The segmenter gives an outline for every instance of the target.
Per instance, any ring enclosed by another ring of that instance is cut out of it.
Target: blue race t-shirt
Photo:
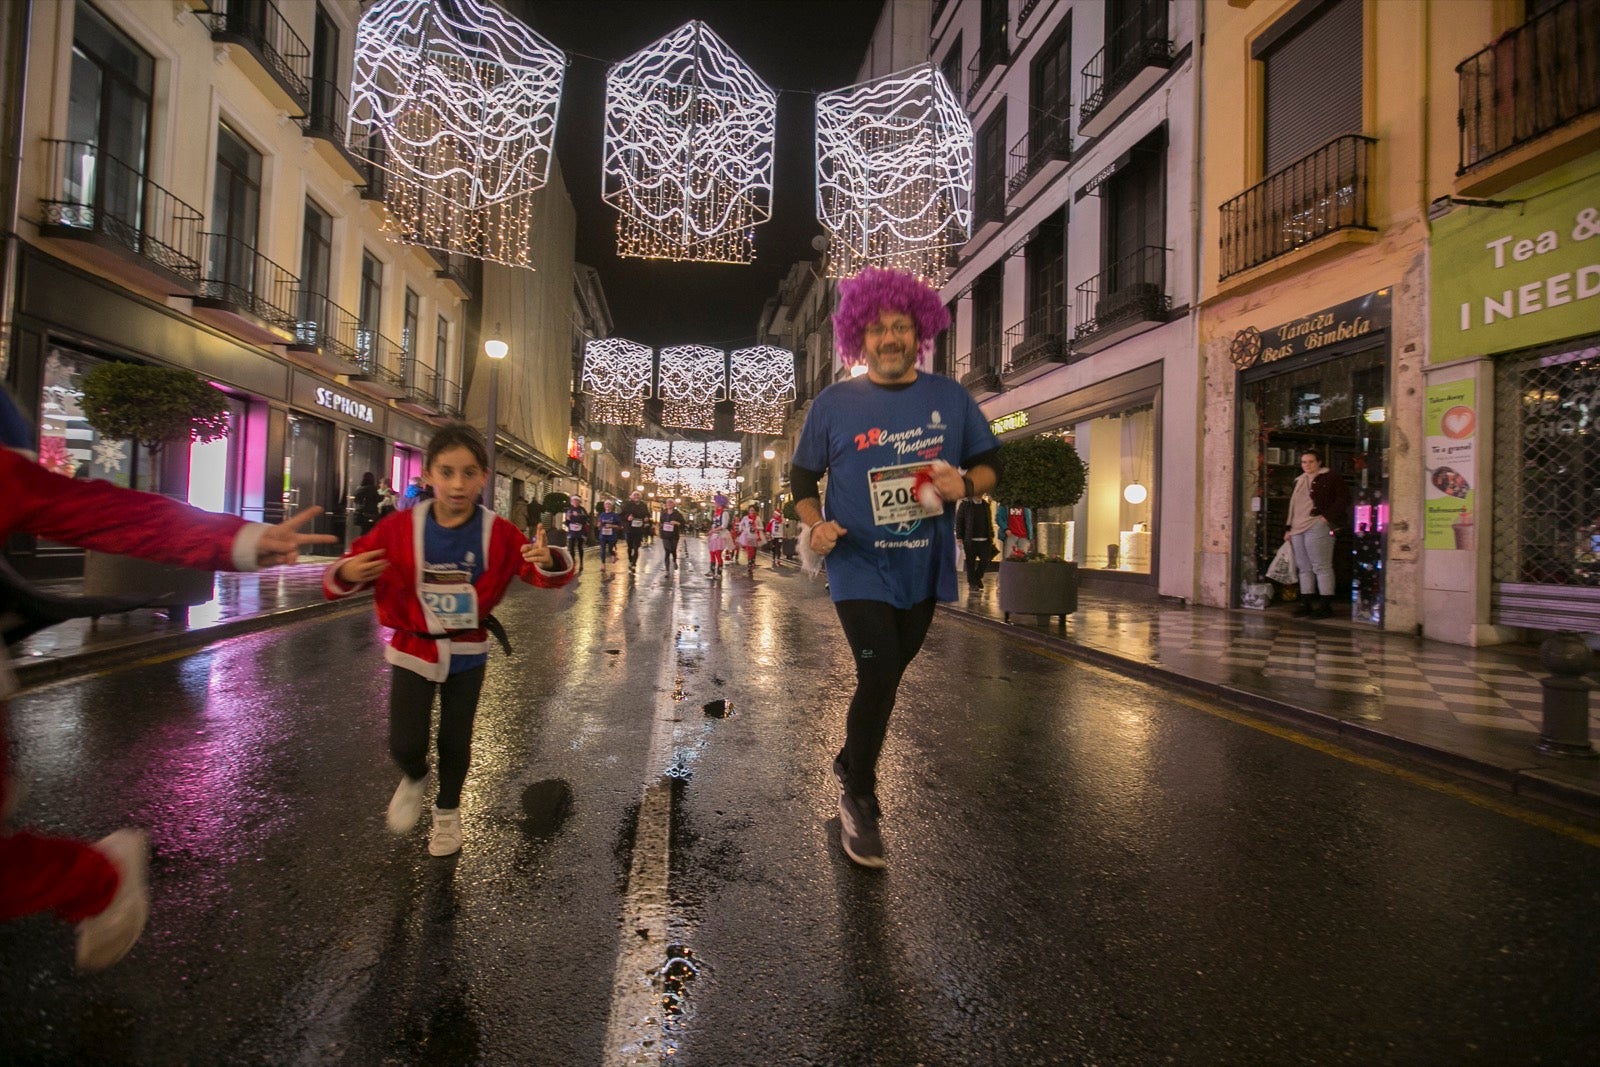
[[[474,584],[484,571],[483,510],[477,510],[469,520],[459,527],[447,528],[439,524],[430,509],[425,524],[423,578],[424,584],[435,583],[443,585]],[[488,657],[486,653],[452,656],[449,673],[454,675],[486,664]]]
[[[931,518],[924,513],[913,492],[914,476],[937,458],[959,467],[1000,445],[971,395],[956,380],[921,372],[908,386],[881,386],[864,376],[833,384],[819,395],[808,415],[792,463],[828,475],[824,515],[847,530],[825,561],[832,600],[871,599],[907,609],[931,597],[946,601],[957,599],[953,505]]]
[[[600,539],[615,539],[621,520],[620,514],[614,511],[606,510],[598,513],[596,517]]]

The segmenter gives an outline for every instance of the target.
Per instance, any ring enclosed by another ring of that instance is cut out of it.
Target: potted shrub
[[[89,426],[103,438],[131,439],[149,450],[152,458],[152,489],[160,493],[163,451],[170,445],[217,440],[227,435],[229,413],[224,394],[190,371],[144,364],[110,362],[98,365],[82,376],[80,407]],[[96,552],[85,552],[84,594],[141,599],[146,605],[173,608],[175,620],[186,614],[187,607],[212,599],[214,572],[175,567],[135,558]]]
[[[546,531],[547,538],[551,544],[565,544],[564,515],[569,506],[570,495],[557,491],[546,492],[541,501],[541,507],[543,514],[542,522]]]
[[[1074,447],[1059,436],[1039,435],[1003,444],[1001,453],[1002,475],[991,496],[1002,504],[1038,510],[1073,506],[1081,499],[1086,487],[1087,468]],[[1070,560],[1051,558],[1035,551],[1024,561],[1004,561],[999,564],[999,605],[1006,622],[1012,614],[1033,614],[1043,623],[1048,616],[1058,616],[1064,627],[1066,615],[1076,613],[1078,584],[1076,564]]]

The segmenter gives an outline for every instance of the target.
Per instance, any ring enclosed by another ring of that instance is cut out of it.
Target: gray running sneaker
[[[883,845],[879,829],[879,806],[875,798],[858,796],[846,790],[840,796],[840,838],[843,849],[852,861],[863,867],[878,869],[886,866]]]

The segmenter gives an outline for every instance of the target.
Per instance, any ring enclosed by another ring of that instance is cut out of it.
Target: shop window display
[[[39,431],[39,460],[46,468],[66,476],[109,481],[120,486],[143,489],[151,488],[153,468],[149,451],[129,440],[104,438],[89,426],[81,408],[82,390],[80,384],[83,374],[104,361],[91,356],[58,348],[51,348],[47,357],[41,389]]]

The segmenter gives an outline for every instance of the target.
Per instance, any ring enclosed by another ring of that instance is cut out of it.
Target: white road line
[[[665,774],[675,747],[679,710],[671,702],[679,674],[677,601],[673,596],[672,619],[656,687],[655,706],[628,881],[621,918],[603,1061],[605,1067],[632,1067],[663,1062],[664,1019],[659,973],[666,961],[670,920],[668,886],[671,803],[671,784]]]

